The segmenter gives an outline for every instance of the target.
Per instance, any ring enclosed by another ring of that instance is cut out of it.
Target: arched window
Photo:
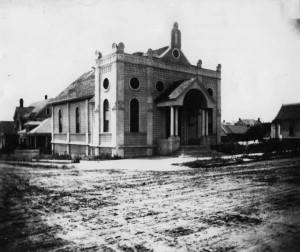
[[[76,129],[76,133],[80,133],[80,114],[79,107],[76,107],[75,111],[75,115]]]
[[[109,120],[110,116],[109,109],[109,103],[107,99],[105,99],[103,105],[103,124],[104,122],[103,128],[103,132],[109,132]]]
[[[211,97],[212,95],[213,97],[213,90],[210,88],[207,89],[207,90]]]
[[[139,132],[139,104],[138,100],[134,98],[130,102],[130,132]]]
[[[61,108],[58,112],[58,119],[59,129],[59,133],[62,133],[62,113]]]

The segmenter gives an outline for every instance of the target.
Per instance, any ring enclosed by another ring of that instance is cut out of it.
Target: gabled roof
[[[37,126],[41,124],[43,122],[39,121],[29,121],[27,122],[23,125],[33,126]]]
[[[33,107],[33,111],[32,109],[31,113],[35,113],[37,116],[41,111],[42,110],[47,106],[48,102],[49,103],[53,100],[51,99],[45,99],[37,102],[35,102],[29,105],[31,106],[28,107]]]
[[[197,77],[193,77],[193,78],[182,80],[175,82],[168,88],[155,100],[157,104],[158,107],[165,106],[164,104],[169,103],[168,105],[172,105],[170,102],[174,103],[173,105],[180,106],[183,105],[183,99],[186,93],[191,89],[197,89],[201,91],[205,97],[209,108],[211,105],[215,103],[215,99],[209,94],[204,86]],[[176,101],[176,105],[174,102]]]
[[[38,134],[51,134],[52,130],[52,127],[51,118],[48,118],[43,121],[42,122],[40,125],[33,129],[29,132],[28,133],[29,135]]]
[[[16,107],[14,118],[18,115],[21,118],[27,119],[31,117],[37,117],[42,111],[51,101],[53,99],[43,99],[45,100],[38,101],[31,104],[27,107]]]
[[[282,105],[282,106],[279,111],[276,117],[275,116],[275,120],[295,119],[300,119],[300,103],[294,103],[292,104],[286,104]]]
[[[56,97],[51,101],[51,104],[53,104],[71,100],[86,98],[90,98],[94,96],[94,72],[93,70],[86,73],[81,76],[75,81],[70,85]]]
[[[17,115],[22,118],[29,118],[31,113],[34,108],[32,107],[16,107],[15,113],[14,116],[15,119],[16,115]]]
[[[16,134],[17,132],[15,128],[14,122],[12,121],[0,121],[0,134]]]
[[[223,123],[222,128],[226,134],[245,134],[247,131],[247,127],[243,126],[235,125],[224,125]]]
[[[188,79],[182,79],[184,80],[180,80],[175,82],[171,85],[161,94],[156,98],[156,102],[159,102],[171,99],[169,97],[172,92],[180,86],[183,82],[188,81]]]
[[[251,119],[242,119],[243,122],[247,125],[253,126],[253,125],[257,124],[257,120]]]
[[[159,57],[165,53],[169,48],[169,46],[167,46],[154,50],[153,51],[153,56],[155,57]]]

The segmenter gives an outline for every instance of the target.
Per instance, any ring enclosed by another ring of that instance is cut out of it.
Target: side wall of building
[[[283,139],[287,139],[300,138],[300,119],[292,121],[282,121],[281,124],[281,134]],[[294,133],[295,134],[290,135],[290,123],[293,123]]]

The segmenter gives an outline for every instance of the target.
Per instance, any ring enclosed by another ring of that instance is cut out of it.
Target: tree
[[[253,140],[257,140],[262,141],[264,137],[268,136],[270,133],[271,128],[271,124],[269,123],[264,123],[260,124],[257,124],[253,126],[252,126],[247,130],[246,134],[248,141]]]

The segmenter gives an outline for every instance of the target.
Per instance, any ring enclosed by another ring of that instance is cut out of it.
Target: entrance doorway
[[[195,89],[191,89],[185,96],[182,108],[179,111],[179,117],[181,124],[181,128],[180,133],[181,144],[186,145],[186,144],[191,145],[200,145],[203,141],[202,139],[205,134],[206,136],[207,118],[206,114],[207,108],[207,104],[206,99],[202,92]]]

